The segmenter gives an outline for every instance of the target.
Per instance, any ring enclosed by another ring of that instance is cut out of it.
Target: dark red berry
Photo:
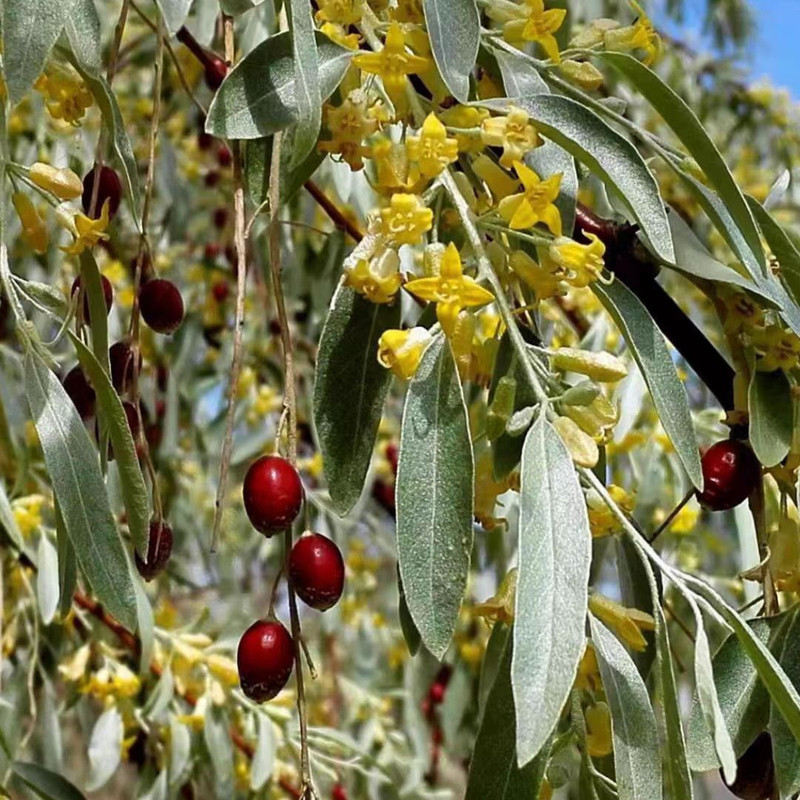
[[[317,533],[311,533],[302,536],[293,546],[290,556],[290,574],[293,586],[297,594],[305,604],[319,611],[325,611],[337,603],[342,594],[345,576],[344,562],[340,550],[332,540]]]
[[[68,373],[64,379],[63,384],[65,390],[75,406],[81,418],[86,419],[94,415],[95,411],[96,399],[95,392],[85,375],[80,366],[76,366]]]
[[[163,279],[154,279],[141,286],[139,298],[142,318],[150,328],[158,333],[171,334],[180,326],[184,316],[184,305],[179,289],[170,281]]]
[[[219,244],[215,242],[210,242],[205,245],[204,252],[204,259],[208,261],[215,261],[218,257],[221,251],[221,248]]]
[[[258,703],[273,699],[286,684],[291,674],[294,664],[294,646],[292,638],[286,628],[276,620],[258,620],[245,631],[238,645],[237,662],[241,688],[247,697]]]
[[[228,219],[228,209],[224,207],[220,207],[215,209],[212,216],[213,224],[220,229],[224,228]]]
[[[212,188],[216,186],[219,182],[221,177],[219,172],[216,170],[211,170],[205,175],[204,182],[206,186]]]
[[[105,165],[101,167],[95,211],[92,216],[96,219],[100,217],[104,203],[108,200],[109,206],[109,218],[114,218],[119,208],[122,196],[122,185],[119,177],[115,170]],[[92,168],[83,180],[83,186],[82,203],[85,213],[89,215],[94,185],[95,168]]]
[[[333,786],[331,797],[331,800],[348,800],[348,796],[347,792],[345,788],[342,784],[338,783]]]
[[[738,760],[736,779],[728,788],[734,795],[742,800],[770,800],[774,795],[775,787],[774,764],[772,754],[771,736],[766,732],[762,732]]]
[[[217,160],[219,165],[224,168],[229,167],[232,162],[232,154],[230,149],[226,145],[222,144],[218,149],[217,154]]]
[[[218,281],[212,288],[212,292],[214,297],[217,302],[222,303],[228,298],[230,290],[228,284],[224,281]]]
[[[129,429],[134,440],[137,440],[140,430],[140,421],[135,406],[130,401],[123,401],[122,405],[127,421]]]
[[[171,527],[166,522],[153,520],[150,524],[148,546],[146,560],[142,559],[137,551],[134,555],[136,566],[139,573],[146,581],[151,581],[164,569],[171,555],[173,544],[173,533]]]
[[[706,451],[701,460],[704,483],[704,490],[697,495],[701,505],[710,510],[718,511],[733,508],[746,499],[756,487],[761,475],[760,465],[751,449],[742,441],[730,439],[715,443]]]
[[[133,378],[133,352],[129,344],[123,340],[114,344],[109,350],[109,354],[112,382],[115,389],[121,393],[125,392]],[[140,352],[139,357],[139,369],[141,369],[142,361]]]
[[[429,692],[430,701],[434,705],[438,705],[443,702],[446,691],[446,685],[437,681],[431,685]]]
[[[397,444],[394,442],[390,442],[386,448],[386,457],[390,464],[393,473],[396,477],[397,472],[399,452]]]
[[[105,304],[108,314],[113,306],[113,287],[107,276],[101,275],[101,281]],[[85,291],[83,302],[83,317],[85,321],[90,321],[90,314],[88,294]],[[79,275],[73,282],[71,289],[71,296],[73,296],[80,290],[82,283],[82,279]]]
[[[243,499],[246,512],[251,522],[256,529],[268,536],[291,525],[301,508],[303,497],[303,487],[296,469],[286,460],[278,456],[263,456],[251,464],[244,479],[243,490]]]
[[[388,483],[378,478],[373,485],[372,493],[375,500],[388,512],[393,516],[395,513],[395,488],[393,483]]]
[[[204,130],[205,121],[204,118],[201,122],[201,131],[198,133],[197,140],[198,149],[202,151],[206,151],[210,149],[213,143],[213,136]]]
[[[225,61],[215,54],[206,54],[204,73],[205,82],[212,91],[216,91],[220,86],[227,75],[228,67]]]

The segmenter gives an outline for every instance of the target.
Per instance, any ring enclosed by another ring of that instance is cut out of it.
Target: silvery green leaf
[[[124,625],[132,630],[136,628],[136,601],[130,565],[110,510],[104,482],[100,470],[97,453],[74,406],[56,377],[38,356],[29,351],[25,359],[25,388],[33,419],[38,433],[51,483],[71,541],[84,574],[98,600]]]
[[[663,335],[639,299],[618,279],[609,285],[593,284],[593,289],[621,331],[644,377],[662,424],[693,484],[698,488],[702,488],[703,481],[698,446],[695,436],[686,389],[679,377]]]
[[[168,707],[174,696],[174,678],[171,667],[168,663],[163,670],[161,675],[155,687],[150,694],[142,710],[144,717],[151,720],[159,717]]]
[[[527,434],[522,452],[518,570],[513,633],[514,649],[511,674],[517,718],[516,745],[519,766],[524,766],[536,756],[552,734],[569,694],[585,644],[585,623],[588,599],[588,584],[591,556],[591,536],[584,496],[569,453],[553,426],[541,415]]]
[[[514,437],[520,436],[526,432],[532,423],[537,409],[533,406],[526,406],[526,407],[514,412],[506,425],[506,433],[513,438]]]
[[[106,784],[116,770],[121,760],[121,751],[124,733],[124,728],[121,714],[115,705],[105,710],[97,720],[92,731],[88,751],[90,774],[87,783],[87,791],[92,792],[96,791]]]
[[[616,779],[619,800],[660,800],[662,796],[661,756],[655,717],[645,685],[627,651],[612,633],[596,618],[590,617],[591,635],[596,651],[602,680],[611,714]]]
[[[536,69],[532,66],[528,60],[504,49],[489,47],[490,51],[496,60],[500,71],[507,98],[518,98],[530,95],[549,94],[550,90],[547,84]]]
[[[139,671],[141,675],[149,671],[152,662],[155,644],[155,626],[153,610],[144,588],[144,583],[137,574],[134,580],[134,586],[136,598],[137,630],[140,642],[139,663]]]
[[[322,103],[319,70],[319,61],[311,3],[306,0],[289,0],[286,6],[289,15],[294,65],[294,80],[297,117],[290,166],[297,167],[314,151],[321,126],[322,116]]]
[[[755,199],[748,197],[748,201],[763,234],[771,251],[780,264],[780,271],[781,279],[788,289],[796,303],[800,303],[800,251],[784,229]]]
[[[781,797],[792,797],[800,790],[800,746],[775,705],[770,703],[769,728],[772,739],[773,760],[775,765],[775,773]],[[783,627],[782,634],[777,637],[778,641],[773,644],[771,648],[790,681],[795,687],[800,686],[800,617],[795,606],[792,610],[781,616],[789,618]]]
[[[41,737],[43,756],[43,766],[63,775],[63,744],[57,694],[50,680],[44,679],[43,684],[41,705],[39,711],[38,725],[41,732]]]
[[[452,352],[445,336],[440,336],[429,345],[409,386],[403,414],[396,491],[397,539],[399,566],[409,611],[425,645],[434,656],[441,658],[448,648],[456,623],[468,575],[473,536],[472,517],[474,464],[467,412]]]
[[[656,181],[635,147],[611,128],[597,115],[579,103],[562,96],[539,94],[515,99],[514,104],[527,112],[539,131],[584,164],[616,193],[639,224],[658,257],[670,264],[674,262],[674,251],[666,213]],[[509,100],[487,100],[485,105],[497,111],[507,110]]]
[[[501,659],[488,698],[472,756],[465,800],[534,800],[538,798],[549,756],[549,740],[540,750],[539,754],[524,767],[518,767],[515,737],[515,709],[511,678],[513,642],[511,636],[507,636]]]
[[[169,724],[170,736],[169,759],[168,767],[169,789],[174,793],[184,784],[189,774],[191,754],[191,735],[186,725],[177,721],[174,716],[170,716]]]
[[[0,527],[7,535],[16,549],[21,553],[24,549],[24,545],[23,538],[15,519],[2,478],[0,478]]]
[[[210,701],[206,709],[203,734],[206,747],[215,775],[216,794],[220,797],[233,797],[233,746],[230,736],[228,716],[223,708],[214,706]]]
[[[174,34],[182,27],[188,16],[194,0],[156,0],[167,28],[171,34]]]
[[[34,763],[28,763],[15,760],[10,766],[11,771],[28,787],[45,800],[86,800],[83,794],[71,783],[60,775]]]
[[[643,560],[638,549],[627,537],[619,537],[614,540],[621,601],[625,607],[638,609],[650,614],[654,614],[653,601],[648,571],[649,564]],[[644,680],[647,678],[657,650],[654,646],[655,634],[647,631],[642,633],[648,643],[642,652],[632,652],[632,658]]]
[[[5,0],[3,11],[3,72],[10,100],[14,105],[23,98],[42,71],[52,48],[61,32],[70,3],[63,0]]]
[[[132,540],[138,552],[142,555],[147,553],[151,512],[149,495],[142,473],[134,441],[120,397],[112,384],[109,376],[90,350],[70,331],[69,336],[76,351],[82,368],[93,387],[108,430],[120,479],[120,485],[127,515],[127,521]]]
[[[467,103],[469,94],[469,79],[476,62],[480,41],[480,17],[476,0],[423,0],[422,5],[434,60],[444,83],[453,96],[461,103]]]
[[[791,174],[788,169],[784,169],[778,177],[773,183],[763,204],[764,208],[768,210],[783,200],[791,183]],[[748,203],[751,203],[751,198],[747,197]]]
[[[36,583],[39,611],[44,624],[48,625],[52,622],[59,604],[59,591],[58,558],[56,549],[48,536],[42,531],[39,540],[37,555],[37,568]]]
[[[231,70],[211,103],[206,122],[206,131],[216,136],[232,139],[258,139],[284,129],[297,122],[299,110],[292,49],[292,40],[289,32],[284,32],[269,38],[259,45]],[[318,31],[316,36],[319,70],[320,101],[326,100],[336,88],[344,76],[353,52],[336,44]]]
[[[757,227],[742,193],[713,141],[687,103],[653,71],[640,61],[627,54],[615,52],[599,52],[595,56],[610,64],[640,92],[683,144],[702,170],[723,201],[762,270],[767,269]]]
[[[136,800],[167,800],[168,794],[167,771],[163,770],[158,773],[147,792],[139,796]]]
[[[101,34],[100,21],[94,0],[72,0],[70,12],[66,15],[64,29],[71,49],[75,56],[87,69],[98,70],[102,67]]]
[[[401,629],[410,654],[414,656],[418,653],[421,643],[421,636],[412,618],[408,607],[402,582],[398,573],[398,592],[399,596],[398,607],[398,613]]]
[[[66,528],[57,499],[54,499],[54,509],[56,520],[56,529],[58,552],[59,604],[59,613],[62,619],[66,618],[72,608],[72,600],[77,580],[77,563],[75,551]]]
[[[783,370],[764,372],[754,369],[751,378],[748,395],[748,407],[750,416],[749,439],[758,460],[766,467],[773,467],[780,463],[789,452],[792,445],[794,426],[794,401],[792,395],[792,388]]]
[[[272,720],[265,715],[259,714],[257,718],[257,728],[258,734],[257,743],[250,770],[250,787],[252,791],[258,792],[272,775],[275,763],[276,753],[276,744]]]
[[[371,303],[349,288],[340,285],[334,295],[320,339],[314,387],[314,421],[319,440],[330,497],[336,511],[343,516],[351,510],[361,495],[372,456],[385,398],[391,384],[392,374],[377,361],[378,341],[385,331],[400,326],[400,302],[391,305]]]
[[[482,663],[478,691],[478,701],[479,719],[483,716],[488,699],[506,652],[506,644],[509,639],[510,628],[502,622],[497,622],[492,628],[492,632],[488,640]]]

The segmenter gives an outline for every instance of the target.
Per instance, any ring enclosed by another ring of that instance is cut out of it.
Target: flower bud
[[[589,406],[600,394],[600,388],[590,380],[585,379],[565,391],[561,397],[561,401],[567,405],[578,406]]]
[[[627,367],[619,358],[609,353],[589,351],[578,348],[561,348],[554,353],[551,359],[553,367],[566,371],[575,372],[586,375],[594,380],[602,382],[616,382],[627,376]]]
[[[400,330],[394,329],[385,331],[379,339],[378,360],[381,365],[389,369],[402,379],[407,380],[413,376],[417,369],[422,356],[431,339],[431,335],[428,330],[422,327],[416,327],[409,330]]]
[[[587,731],[586,740],[588,753],[593,757],[603,757],[609,755],[613,750],[612,737],[611,717],[608,705],[602,701],[588,707],[584,713]]]
[[[28,196],[20,192],[12,194],[12,201],[19,217],[22,227],[22,236],[25,242],[37,253],[43,253],[47,250],[48,238],[47,229],[33,203]]]
[[[498,382],[491,405],[487,414],[485,429],[487,437],[490,441],[496,440],[504,431],[514,409],[514,403],[516,391],[516,381],[513,376],[505,375]]]
[[[606,435],[614,426],[618,420],[618,410],[603,394],[599,394],[592,403],[587,406],[564,405],[563,412],[577,423],[582,430],[594,437],[601,437]]]
[[[594,65],[589,62],[580,62],[572,60],[565,60],[560,63],[559,68],[563,75],[587,91],[594,91],[601,87],[604,80],[604,76]]]
[[[553,425],[567,448],[574,463],[579,466],[592,468],[599,462],[599,450],[596,442],[590,435],[586,433],[569,417],[559,417],[554,421]]]
[[[81,178],[68,168],[56,168],[40,162],[36,162],[30,168],[29,176],[34,184],[50,192],[62,200],[71,200],[81,196],[83,189]]]

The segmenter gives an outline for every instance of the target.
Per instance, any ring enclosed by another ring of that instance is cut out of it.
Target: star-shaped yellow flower
[[[654,627],[654,620],[651,615],[636,608],[626,608],[611,599],[599,594],[594,594],[589,597],[589,608],[592,614],[611,629],[620,639],[634,651],[643,651],[647,646],[647,642],[641,631],[652,631]]]
[[[105,232],[109,222],[109,202],[107,199],[103,205],[101,216],[93,220],[81,212],[74,215],[75,235],[75,240],[72,245],[60,248],[65,252],[71,255],[79,255],[85,250],[94,246],[102,239],[106,239],[109,237]]]
[[[431,209],[427,208],[417,195],[402,193],[396,193],[391,196],[390,206],[380,209],[380,224],[381,232],[396,244],[417,244],[422,240],[423,234],[432,228],[433,213]]]
[[[511,106],[506,116],[491,117],[482,121],[481,126],[481,138],[484,144],[503,148],[503,153],[500,159],[500,164],[507,168],[511,168],[515,162],[520,160],[527,152],[541,144],[536,128],[529,121],[528,113],[517,107]]]
[[[510,229],[518,230],[530,228],[540,222],[545,224],[554,235],[560,236],[562,232],[560,213],[554,203],[559,193],[562,174],[558,173],[542,181],[534,171],[521,162],[516,161],[513,166],[523,185],[523,191],[502,199],[498,206],[499,215],[509,224]]]
[[[409,158],[418,163],[421,175],[427,178],[432,178],[438,175],[451,163],[458,159],[458,143],[456,139],[447,137],[446,128],[434,114],[430,113],[426,118],[418,136],[407,136],[407,149]]]
[[[430,59],[408,53],[405,47],[405,38],[401,25],[393,21],[390,25],[382,51],[359,54],[353,58],[353,64],[365,72],[380,76],[387,94],[392,101],[398,114],[403,115],[407,107],[406,89],[407,75],[425,72],[431,67]]]
[[[543,0],[525,0],[524,7],[524,16],[507,22],[504,27],[504,36],[511,41],[523,40],[536,42],[540,44],[549,58],[556,63],[561,62],[558,44],[553,34],[561,27],[566,16],[566,9],[553,9],[545,10]]]
[[[404,380],[410,379],[415,373],[424,352],[432,337],[428,330],[422,327],[415,327],[409,330],[391,329],[384,332],[379,339],[377,359],[382,366],[391,370],[399,377]]]
[[[19,217],[22,227],[22,238],[36,253],[43,253],[47,250],[48,238],[47,228],[33,203],[28,196],[20,192],[15,192],[12,196],[12,201]]]
[[[565,279],[573,286],[581,289],[587,286],[599,277],[604,267],[605,244],[594,234],[585,234],[590,241],[589,245],[583,245],[567,237],[559,237],[550,245],[549,256],[558,265],[569,272]]]
[[[632,25],[607,31],[604,36],[604,45],[606,49],[626,51],[639,50],[644,52],[643,63],[650,65],[660,56],[662,48],[662,42],[652,23],[636,0],[631,0],[630,5],[640,15]]]
[[[491,292],[481,286],[473,278],[464,275],[460,255],[454,244],[450,243],[446,249],[441,262],[439,276],[415,279],[405,285],[406,289],[420,299],[436,303],[437,317],[446,335],[452,334],[457,317],[461,310],[468,307],[484,305],[493,301],[494,297]]]

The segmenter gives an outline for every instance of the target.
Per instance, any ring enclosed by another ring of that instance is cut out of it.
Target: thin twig
[[[232,442],[238,384],[242,362],[242,340],[244,324],[247,272],[244,195],[241,152],[239,142],[230,142],[233,160],[234,244],[237,268],[237,285],[236,310],[231,367],[225,430],[222,449],[211,544],[211,553],[216,552],[222,516],[232,449]],[[229,66],[232,65],[235,55],[232,18],[226,15],[224,19],[225,31],[225,56]]]
[[[307,180],[304,185],[308,191],[337,227],[358,242],[363,238],[363,234],[355,224],[347,218],[317,185],[311,180]]]
[[[664,598],[663,605],[665,610],[689,639],[694,643],[695,641],[695,637],[693,633],[677,614],[672,605]]]
[[[675,507],[661,524],[651,535],[647,540],[649,544],[653,544],[658,537],[669,527],[681,510],[692,497],[694,494],[694,489],[691,489]]]

